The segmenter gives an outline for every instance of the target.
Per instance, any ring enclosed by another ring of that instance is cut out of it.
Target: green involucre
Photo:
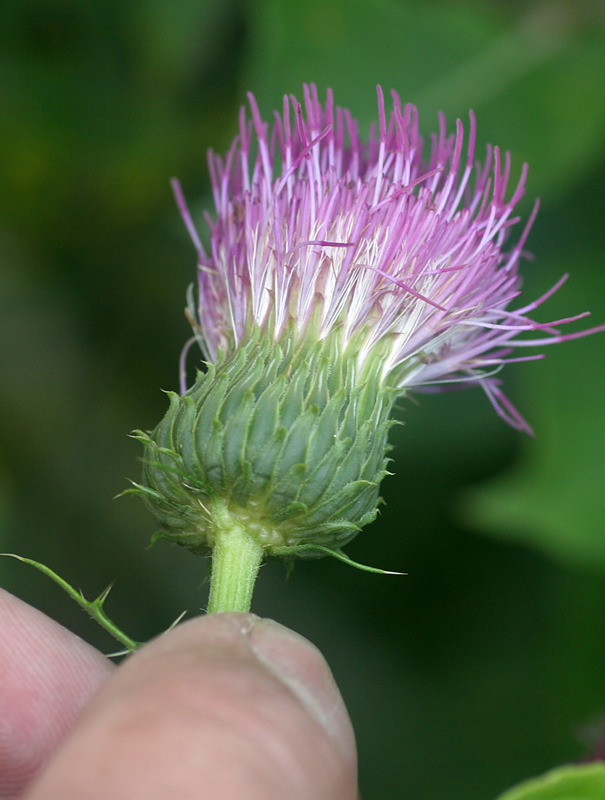
[[[377,515],[380,482],[386,474],[390,412],[397,392],[381,382],[379,364],[360,372],[354,347],[342,353],[334,338],[308,344],[285,334],[278,343],[257,330],[229,356],[221,355],[183,396],[168,392],[170,403],[164,419],[151,434],[135,432],[145,448],[143,479],[133,490],[142,496],[162,529],[157,535],[201,551],[213,547],[217,530],[213,521],[213,508],[225,510],[271,555],[323,555],[300,545],[339,549]]]

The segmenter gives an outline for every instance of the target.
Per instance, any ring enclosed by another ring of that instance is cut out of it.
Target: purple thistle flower
[[[209,163],[217,218],[207,217],[211,232],[209,253],[203,248],[177,182],[173,182],[178,204],[199,256],[198,292],[189,291],[188,316],[195,332],[181,356],[181,396],[172,392],[165,416],[152,433],[136,432],[145,449],[143,480],[132,489],[142,496],[161,526],[160,536],[213,556],[208,611],[248,610],[258,567],[264,558],[331,555],[351,563],[341,549],[378,515],[380,484],[388,473],[388,440],[394,400],[410,391],[481,385],[500,416],[517,429],[532,431],[501,390],[497,374],[506,362],[537,358],[541,355],[512,357],[516,348],[554,343],[602,330],[605,326],[565,335],[557,327],[586,315],[541,324],[529,316],[561,286],[566,276],[538,300],[510,310],[520,291],[519,263],[538,205],[515,241],[505,249],[516,206],[524,192],[528,166],[509,190],[510,157],[489,146],[484,163],[475,162],[475,121],[472,112],[467,142],[459,119],[453,135],[447,133],[443,115],[425,161],[415,106],[403,106],[394,92],[392,112],[387,120],[382,90],[378,87],[378,121],[365,144],[349,111],[334,106],[330,91],[323,107],[312,84],[305,88],[304,107],[288,96],[271,126],[263,121],[251,94],[251,121],[241,109],[238,135],[224,160],[210,152]],[[189,389],[184,378],[187,349],[197,339],[208,361]]]
[[[461,120],[457,120],[455,134],[447,134],[444,115],[439,116],[439,133],[431,136],[427,160],[414,105],[403,105],[394,91],[392,112],[387,120],[382,89],[378,86],[378,125],[372,124],[367,144],[361,138],[358,124],[347,109],[335,107],[330,89],[323,107],[313,84],[304,87],[304,107],[293,97],[284,97],[282,116],[276,112],[272,126],[262,120],[255,99],[250,93],[251,121],[241,108],[238,136],[224,159],[210,152],[209,163],[217,219],[207,218],[211,231],[210,253],[205,252],[185,204],[178,181],[173,184],[180,209],[199,256],[197,303],[189,294],[189,312],[198,342],[209,361],[215,363],[220,352],[233,352],[256,325],[277,341],[288,325],[302,338],[311,327],[318,338],[338,337],[343,352],[355,335],[360,368],[374,360],[383,380],[403,392],[479,384],[500,416],[514,427],[532,433],[527,423],[502,392],[496,374],[506,362],[540,359],[542,355],[511,357],[514,349],[556,343],[604,330],[605,326],[563,335],[557,326],[585,317],[586,313],[547,323],[537,323],[529,315],[565,283],[566,275],[542,297],[517,309],[508,308],[522,291],[518,270],[525,242],[538,209],[538,201],[515,243],[505,248],[510,230],[519,220],[513,211],[525,192],[526,163],[515,187],[509,190],[510,156],[489,145],[483,164],[475,160],[476,125],[473,112],[466,144]],[[535,339],[518,338],[530,330],[541,334]]]

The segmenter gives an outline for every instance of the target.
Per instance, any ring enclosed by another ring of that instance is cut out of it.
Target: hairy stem
[[[215,541],[212,551],[212,564],[210,590],[207,612],[213,613],[230,611],[249,612],[254,585],[263,556],[263,547],[246,530],[244,526],[232,516],[224,505],[216,502],[213,506],[213,524]]]

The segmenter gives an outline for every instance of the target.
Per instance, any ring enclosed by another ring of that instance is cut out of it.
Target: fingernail
[[[343,701],[328,666],[320,652],[307,640],[274,621],[266,619],[257,619],[251,627],[247,636],[250,647],[258,659],[283,683],[293,692],[307,711],[322,727],[348,757],[355,753],[355,742],[352,726]]]

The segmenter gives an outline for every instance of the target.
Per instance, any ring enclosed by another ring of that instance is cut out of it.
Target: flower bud
[[[257,329],[230,356],[221,355],[183,396],[169,392],[170,406],[163,420],[151,435],[137,433],[145,446],[144,499],[162,528],[161,536],[197,550],[214,546],[217,506],[242,525],[269,555],[314,554],[314,545],[338,550],[377,515],[380,482],[386,474],[387,436],[395,390],[382,384],[377,370],[359,371],[356,355],[350,347],[342,353],[337,338],[311,342],[296,341],[287,331],[277,343]]]

